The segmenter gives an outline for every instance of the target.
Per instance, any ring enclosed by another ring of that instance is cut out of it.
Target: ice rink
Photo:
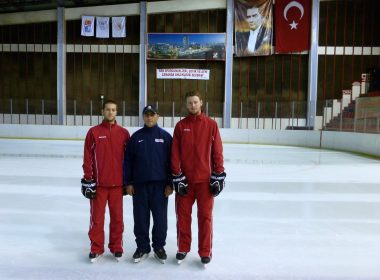
[[[197,238],[196,215],[193,221],[193,247],[185,262],[178,266],[175,261],[176,245],[174,195],[169,199],[169,225],[167,243],[168,260],[165,265],[159,263],[153,256],[138,264],[132,263],[131,256],[135,250],[131,197],[124,197],[124,247],[125,253],[121,262],[117,263],[107,250],[104,257],[97,263],[91,265],[88,260],[89,242],[87,234],[89,222],[89,204],[80,191],[80,185],[83,141],[14,140],[0,138],[0,279],[117,279],[196,280],[200,279],[307,280],[351,280],[380,280],[380,161],[342,152],[294,147],[258,145],[224,144],[227,179],[226,188],[215,201],[213,259],[207,269],[202,268],[197,253]]]

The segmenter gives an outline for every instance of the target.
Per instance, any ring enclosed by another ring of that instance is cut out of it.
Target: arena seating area
[[[357,119],[355,124],[355,110],[356,100],[352,100],[347,106],[343,108],[342,113],[340,113],[336,116],[325,126],[325,130],[336,131],[350,131],[372,133],[378,133],[380,129],[379,124],[379,117],[377,118]],[[372,97],[380,97],[380,91],[372,91],[374,92],[369,92],[365,94],[361,94],[358,98],[367,97],[365,98]]]

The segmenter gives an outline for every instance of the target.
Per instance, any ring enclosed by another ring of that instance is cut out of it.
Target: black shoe
[[[100,257],[102,257],[103,254],[99,254],[91,252],[90,251],[89,256],[90,262],[93,263],[97,261]]]
[[[187,253],[187,252],[179,252],[176,254],[176,258],[179,265],[186,257]]]
[[[167,258],[166,252],[165,252],[164,248],[157,248],[159,249],[154,249],[154,253],[155,253],[154,255],[160,262],[164,264]]]
[[[122,254],[124,253],[120,252],[114,252],[113,255],[116,259],[118,261],[122,258]]]
[[[137,263],[141,261],[142,260],[143,260],[148,257],[149,253],[143,252],[138,249],[137,249],[133,255],[134,262]]]
[[[201,260],[202,264],[206,264],[210,263],[211,259],[210,257],[201,257]]]

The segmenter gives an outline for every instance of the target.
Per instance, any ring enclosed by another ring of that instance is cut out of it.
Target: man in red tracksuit
[[[84,176],[82,180],[82,192],[86,197],[90,199],[90,206],[91,210],[89,236],[91,243],[91,248],[89,256],[91,262],[95,262],[104,252],[104,230],[105,208],[108,201],[110,217],[110,230],[108,247],[117,260],[121,258],[123,251],[123,232],[124,228],[123,221],[123,162],[125,149],[130,136],[128,131],[116,123],[117,104],[113,100],[109,100],[104,103],[102,112],[104,119],[102,123],[90,129],[87,134],[84,146],[84,157],[83,166]]]
[[[193,203],[197,200],[198,234],[198,253],[203,264],[209,263],[212,256],[212,214],[214,199],[213,197],[218,195],[224,187],[224,179],[226,175],[224,171],[223,160],[223,150],[222,143],[217,123],[202,113],[202,101],[200,93],[197,91],[186,93],[186,105],[189,115],[176,124],[174,132],[172,146],[171,167],[173,175],[173,186],[176,192],[177,236],[178,251],[176,257],[179,264],[183,261],[191,247],[191,216]]]

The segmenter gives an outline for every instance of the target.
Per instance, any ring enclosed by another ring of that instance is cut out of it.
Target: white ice
[[[125,254],[119,264],[114,260],[107,249],[104,257],[98,263],[90,264],[88,259],[89,243],[87,234],[89,221],[89,202],[80,194],[80,185],[83,141],[13,140],[3,138],[0,142],[0,279],[124,279],[187,280],[204,279],[311,280],[380,280],[380,164],[378,160],[341,152],[296,147],[224,144],[227,179],[226,190],[215,200],[213,258],[207,269],[202,269],[197,252],[197,237],[196,214],[193,220],[193,242],[192,251],[181,265],[175,264],[176,242],[174,203],[173,195],[169,201],[169,225],[166,250],[168,254],[167,264],[160,264],[152,255],[142,263],[134,264],[130,258],[135,249],[131,201],[130,197],[124,197],[124,218],[125,222],[124,243]]]

